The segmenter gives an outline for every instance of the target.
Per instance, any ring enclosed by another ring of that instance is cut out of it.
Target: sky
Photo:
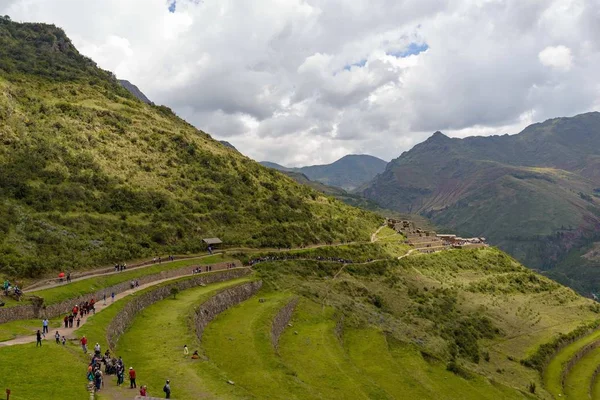
[[[329,163],[347,154],[371,154],[390,161],[439,130],[452,137],[516,133],[531,123],[600,109],[600,0],[250,0],[0,0],[0,15],[8,15],[15,21],[52,23],[63,28],[80,51],[119,77],[135,83],[153,102],[171,107],[177,114],[219,140],[227,140],[249,157],[292,166]]]

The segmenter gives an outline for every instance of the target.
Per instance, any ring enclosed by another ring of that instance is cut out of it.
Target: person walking
[[[67,328],[68,328],[69,318],[69,317],[70,316],[66,315],[63,320],[64,324],[64,327]]]
[[[55,338],[56,344],[60,344],[60,335],[58,331],[56,331],[55,336]]]
[[[101,347],[99,343],[96,343],[94,347],[95,354],[96,353],[98,354],[101,353]]]
[[[64,336],[62,336],[62,340],[61,338],[62,344],[64,346],[66,346],[66,337]]]
[[[43,334],[45,338],[45,334],[50,332],[48,330],[49,328],[49,322],[47,318],[46,317],[43,321],[43,327],[42,334]]]
[[[132,368],[134,367],[130,367],[129,370],[130,388],[136,388],[136,371]]]
[[[166,380],[166,382],[163,388],[164,393],[165,391],[166,399],[170,399],[171,391],[170,384],[170,380]]]
[[[117,364],[117,386],[121,386],[124,382],[124,368],[122,364]]]
[[[82,349],[84,353],[87,353],[87,344],[88,342],[86,337],[84,336],[83,336],[80,341],[82,348]]]
[[[42,334],[40,330],[37,330],[36,335],[36,347],[41,347],[42,345]]]
[[[114,303],[115,297],[115,292],[112,292],[111,296],[112,298],[112,303]]]
[[[187,345],[184,345],[184,349],[183,350],[184,356],[186,356],[190,353],[189,352]]]
[[[104,293],[103,296],[103,302],[105,306],[106,304],[106,293]]]

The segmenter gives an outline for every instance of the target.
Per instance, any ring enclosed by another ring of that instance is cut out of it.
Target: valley
[[[390,163],[365,155],[349,155],[331,164],[292,169],[253,161],[226,141],[218,141],[176,115],[170,108],[152,103],[132,82],[120,80],[80,53],[60,27],[39,23],[18,23],[0,16],[0,283],[0,387],[10,391],[10,400],[125,400],[143,397],[185,399],[566,399],[600,398],[600,304],[577,293],[595,289],[599,214],[596,127],[600,125],[600,114],[592,113],[535,124],[517,136],[452,139],[439,132]],[[168,12],[184,6],[174,1]]]

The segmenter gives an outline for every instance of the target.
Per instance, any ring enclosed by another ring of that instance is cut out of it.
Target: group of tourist
[[[7,280],[5,280],[2,288],[5,296],[8,296],[13,294],[18,298],[23,294],[22,290],[15,284],[11,284],[11,282]]]
[[[88,315],[90,312],[95,314],[95,299],[92,298],[91,300],[84,302],[81,306],[75,305],[70,313],[66,315],[63,319],[65,329],[66,328],[73,328],[75,322],[77,329],[80,325],[81,319]]]
[[[120,355],[118,358],[112,357],[109,349],[102,356],[100,343],[96,343],[94,347],[94,351],[87,369],[87,379],[90,385],[93,386],[95,391],[99,391],[104,388],[105,380],[105,376],[115,375],[117,379],[117,386],[123,385],[125,377],[125,363]],[[130,389],[137,389],[137,372],[131,365],[128,370],[128,376],[130,385]],[[163,391],[169,400],[171,393],[170,380],[166,380]],[[149,396],[147,386],[143,385],[138,388],[140,396],[145,397]],[[87,352],[87,339],[84,335],[81,340],[84,352]],[[104,365],[104,373],[102,370],[102,365]]]
[[[127,265],[124,263],[118,263],[114,265],[115,272],[118,272],[123,271],[127,269]]]
[[[133,289],[140,286],[139,284],[139,280],[131,280],[130,283],[130,289]]]

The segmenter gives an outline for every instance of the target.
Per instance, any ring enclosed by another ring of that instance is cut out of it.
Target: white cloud
[[[538,54],[539,59],[541,63],[545,66],[556,68],[561,70],[568,71],[571,69],[573,61],[573,57],[570,49],[562,45],[557,46],[548,46]]]
[[[15,20],[48,22],[63,27],[79,49],[107,69],[139,86],[153,101],[170,106],[190,122],[218,138],[225,138],[254,159],[266,159],[290,165],[330,162],[347,153],[368,153],[387,159],[394,158],[438,129],[452,135],[517,133],[526,123],[593,110],[600,102],[599,72],[600,58],[600,14],[596,0],[508,0],[504,1],[434,0],[256,0],[249,2],[230,0],[177,0],[176,13],[169,13],[167,0],[0,0],[0,15],[8,14]],[[415,53],[428,47],[420,54],[397,58],[402,53]]]

